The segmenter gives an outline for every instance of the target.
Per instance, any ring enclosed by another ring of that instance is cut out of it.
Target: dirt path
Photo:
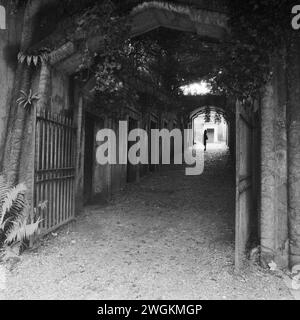
[[[174,169],[150,176],[142,180],[140,184],[131,185],[108,205],[88,208],[75,224],[64,229],[59,234],[43,241],[42,246],[33,252],[28,252],[22,258],[22,262],[8,275],[6,291],[2,291],[2,298],[9,299],[238,299],[288,299],[292,298],[282,280],[254,266],[239,275],[233,273],[234,243],[234,187],[227,154],[221,151],[208,152],[205,173],[199,177],[185,177],[183,169]]]

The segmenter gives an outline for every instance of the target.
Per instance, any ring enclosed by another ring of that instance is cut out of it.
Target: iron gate
[[[42,220],[41,225],[41,233],[44,235],[73,220],[75,215],[75,137],[76,133],[73,122],[70,118],[45,111],[40,111],[36,113],[35,144],[35,177],[34,200],[35,208],[38,208],[39,204],[46,202],[47,204],[45,209],[38,209]]]

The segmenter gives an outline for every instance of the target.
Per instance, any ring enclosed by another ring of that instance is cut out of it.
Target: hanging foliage
[[[214,119],[215,124],[221,124],[222,120],[222,116],[218,111],[218,109],[215,114]]]
[[[168,39],[151,35],[145,35],[135,39],[129,39],[130,29],[128,22],[128,18],[123,16],[111,0],[106,0],[88,9],[78,20],[78,25],[77,32],[85,35],[86,43],[82,43],[82,62],[78,69],[78,75],[81,80],[87,80],[94,76],[96,80],[94,89],[97,99],[97,105],[107,112],[118,112],[118,109],[127,104],[135,104],[137,108],[141,106],[138,100],[141,93],[136,83],[138,81],[146,86],[157,88],[153,92],[153,96],[159,96],[159,89],[169,93],[171,102],[172,98],[181,94],[180,86],[183,80],[178,76],[178,62],[181,58],[176,56],[176,52],[170,47],[176,47],[174,44],[170,46],[171,42],[177,42],[172,39]],[[99,41],[102,41],[101,51],[95,52],[90,50],[87,42],[90,37],[97,35],[104,35]],[[179,107],[173,101],[169,106],[165,105],[166,109]],[[157,106],[161,103],[152,103]],[[153,97],[154,100],[158,97]]]
[[[216,53],[218,58],[218,63],[219,67],[210,75],[212,84],[214,91],[223,93],[229,96],[236,96],[242,99],[246,99],[250,97],[258,97],[260,90],[272,75],[271,60],[274,54],[282,51],[287,44],[291,35],[290,18],[291,6],[293,1],[289,0],[252,0],[246,1],[232,0],[228,2],[230,20],[228,22],[231,33],[229,39],[221,43]]]
[[[206,107],[205,110],[204,119],[206,123],[212,122],[211,121],[211,111],[210,107]]]
[[[130,58],[132,52],[132,48],[128,39],[129,31],[129,26],[125,17],[121,17],[117,12],[114,3],[110,0],[105,0],[87,9],[77,22],[77,32],[85,35],[86,43],[91,36],[99,35],[103,35],[101,39],[102,43],[101,52],[94,52],[90,50],[87,44],[83,44],[82,57],[82,62],[78,69],[79,76],[81,80],[87,80],[94,76],[96,81],[94,90],[98,99],[99,105],[103,108],[106,106],[112,109],[123,105],[125,101],[133,100],[136,94],[132,87],[130,91],[126,77],[130,72],[131,63]],[[129,97],[129,91],[131,98]]]
[[[36,68],[39,64],[43,63],[47,63],[49,60],[49,56],[48,52],[47,52],[40,50],[40,53],[38,54],[29,54],[27,55],[21,52],[18,55],[18,62],[21,64],[25,63],[29,66],[34,65]]]

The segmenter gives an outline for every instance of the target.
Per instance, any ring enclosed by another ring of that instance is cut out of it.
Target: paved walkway
[[[0,290],[1,298],[12,299],[243,299],[292,299],[282,280],[254,266],[239,275],[233,273],[234,243],[234,181],[227,152],[220,150],[210,151],[206,155],[206,167],[203,176],[186,177],[182,168],[175,168],[144,178],[140,184],[132,184],[106,206],[88,207],[75,224],[44,240],[41,247],[24,255],[21,262],[7,275],[6,290]]]

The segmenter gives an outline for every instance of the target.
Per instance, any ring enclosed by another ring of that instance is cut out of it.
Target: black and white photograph
[[[11,301],[95,301],[94,319],[116,316],[120,319],[151,316],[192,316],[197,320],[205,310],[205,301],[300,301],[300,0],[0,0],[0,304]],[[141,303],[138,310],[129,301]]]

